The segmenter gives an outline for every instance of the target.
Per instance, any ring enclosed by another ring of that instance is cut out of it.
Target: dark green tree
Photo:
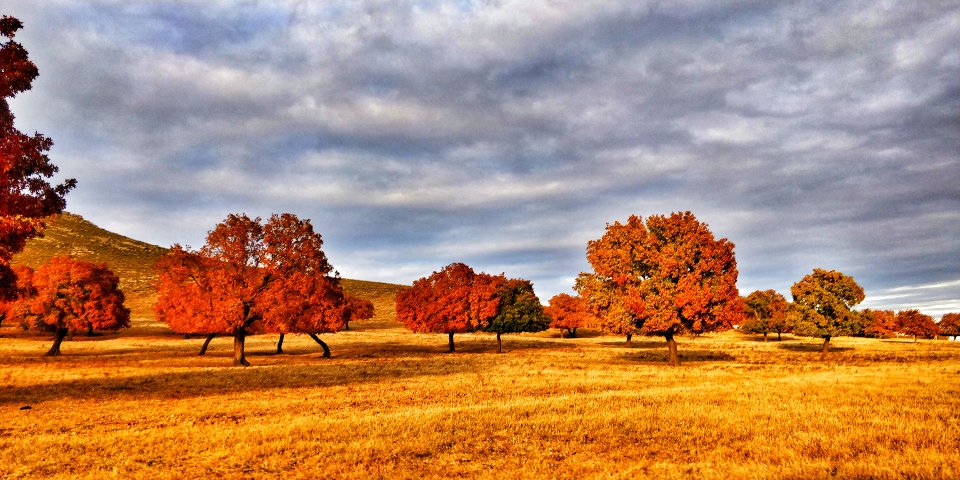
[[[533,285],[529,280],[519,279],[506,279],[502,276],[492,277],[497,285],[496,289],[499,302],[497,313],[482,327],[483,331],[496,333],[498,353],[502,353],[502,346],[501,335],[507,333],[537,332],[549,329],[550,319],[545,313],[544,309],[538,297],[534,292]]]

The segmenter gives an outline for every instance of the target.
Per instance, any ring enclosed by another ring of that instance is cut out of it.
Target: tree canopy
[[[917,337],[928,338],[932,338],[940,334],[940,330],[938,326],[931,316],[926,315],[915,309],[911,309],[898,312],[896,316],[896,322],[898,331],[903,334],[913,336],[915,341]]]
[[[938,324],[938,327],[942,335],[955,337],[960,336],[960,313],[945,313]]]
[[[732,243],[725,239],[715,239],[707,225],[698,221],[690,211],[668,215],[652,215],[644,222],[640,217],[631,216],[625,225],[618,222],[608,224],[604,236],[587,244],[587,258],[593,269],[593,273],[580,273],[575,287],[604,327],[619,330],[634,327],[642,334],[664,336],[670,349],[669,364],[679,364],[674,335],[690,332],[695,333],[726,329],[743,319],[743,304],[736,285],[738,273]]]
[[[31,136],[19,131],[14,125],[14,117],[8,101],[18,94],[29,90],[39,71],[22,45],[13,40],[17,31],[23,27],[22,22],[13,17],[3,16],[0,20],[0,34],[8,39],[0,47],[0,296],[11,297],[15,280],[10,264],[12,257],[23,249],[27,240],[39,235],[44,227],[44,217],[61,212],[65,207],[65,196],[77,183],[72,178],[59,184],[53,184],[49,181],[58,171],[58,167],[51,162],[47,154],[54,142],[38,132]]]
[[[830,339],[836,336],[848,335],[855,329],[858,318],[852,311],[852,307],[862,302],[865,297],[863,289],[857,284],[853,278],[833,270],[814,269],[813,273],[807,275],[791,287],[791,292],[800,315],[794,332],[800,335],[824,338],[822,353],[827,353]]]
[[[549,302],[549,306],[545,309],[546,314],[551,318],[550,328],[556,328],[567,331],[568,337],[575,337],[578,328],[596,325],[598,322],[588,308],[586,304],[580,296],[574,296],[564,293],[560,293],[551,298]]]
[[[119,288],[119,278],[102,263],[97,264],[66,257],[54,257],[33,272],[21,269],[18,282],[19,298],[9,306],[10,315],[20,319],[24,328],[55,332],[55,342],[46,355],[59,355],[61,342],[69,332],[90,328],[101,330],[115,330],[129,326],[130,311],[124,306],[124,295]]]
[[[758,290],[750,293],[744,300],[745,310],[745,320],[741,327],[743,331],[762,334],[765,342],[769,332],[777,332],[779,340],[781,334],[789,330],[788,313],[789,305],[784,296],[771,289],[762,291]]]
[[[498,353],[502,351],[501,334],[510,333],[535,332],[546,330],[549,325],[549,317],[544,313],[544,309],[540,300],[535,293],[532,282],[524,279],[509,279],[497,275],[493,279],[498,299],[498,307],[496,313],[485,322],[480,330],[497,334]]]
[[[208,234],[206,245],[196,252],[176,245],[159,262],[157,316],[175,331],[189,333],[228,334],[234,337],[234,365],[249,365],[244,354],[245,336],[256,333],[326,333],[342,330],[346,319],[346,303],[339,276],[335,273],[322,249],[322,239],[307,220],[301,220],[291,213],[274,215],[264,224],[259,217],[252,219],[245,215],[231,214]]]

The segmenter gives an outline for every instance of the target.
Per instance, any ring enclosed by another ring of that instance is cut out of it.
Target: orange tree
[[[938,327],[942,335],[954,337],[960,336],[960,313],[948,313],[943,315],[943,316],[938,324]]]
[[[897,332],[896,313],[891,310],[876,310],[866,309],[861,312],[864,323],[863,327],[863,332],[865,336],[875,338],[881,338],[895,334]]]
[[[19,93],[29,90],[33,81],[38,75],[38,68],[29,58],[26,49],[12,39],[23,24],[15,18],[4,15],[0,20],[0,35],[7,37],[7,41],[0,46],[0,297],[12,298],[15,279],[9,263],[14,255],[22,250],[27,240],[40,234],[44,226],[43,218],[61,212],[65,206],[64,196],[75,186],[76,180],[70,179],[56,186],[48,181],[57,173],[58,167],[51,163],[47,153],[53,145],[51,140],[38,132],[29,137],[14,127],[14,115],[10,109],[9,100]]]
[[[307,333],[324,348],[324,356],[329,356],[329,348],[315,334],[339,331],[343,328],[345,301],[339,277],[333,270],[322,250],[322,240],[308,220],[302,220],[291,214],[274,215],[264,224],[257,218],[231,214],[208,234],[206,245],[196,252],[176,245],[158,263],[158,300],[156,308],[158,317],[177,332],[210,334],[201,350],[202,355],[214,334],[228,334],[234,337],[234,365],[249,365],[244,354],[245,336],[257,333]]]
[[[534,292],[533,285],[529,280],[519,279],[506,279],[502,275],[492,277],[498,299],[498,307],[496,312],[493,316],[486,320],[480,329],[483,331],[496,333],[498,353],[502,353],[501,334],[508,333],[537,332],[545,330],[549,327],[549,317],[544,313],[544,309],[539,299]]]
[[[474,272],[472,268],[462,263],[453,263],[430,275],[416,280],[410,288],[399,291],[396,296],[396,308],[397,318],[409,329],[415,332],[440,332],[448,334],[449,352],[455,352],[454,333],[474,332],[484,327],[489,319],[498,313],[499,298],[494,278],[487,274]]]
[[[745,308],[745,320],[741,327],[741,331],[763,334],[763,339],[767,342],[768,332],[774,332],[778,334],[778,340],[782,339],[781,334],[787,331],[789,326],[787,319],[788,303],[784,296],[773,290],[758,290],[749,294],[744,300]]]
[[[865,298],[864,291],[853,278],[833,270],[814,269],[813,273],[806,276],[790,288],[799,315],[795,327],[795,333],[800,335],[823,338],[822,353],[827,354],[831,337],[848,335],[855,330],[860,319],[851,309]]]
[[[549,306],[545,308],[545,312],[551,319],[550,327],[565,330],[569,338],[574,338],[578,328],[592,326],[596,323],[596,319],[592,315],[581,297],[560,293],[551,298],[549,302]]]
[[[21,319],[23,328],[52,331],[55,335],[54,344],[45,355],[52,356],[59,355],[61,343],[69,332],[90,327],[100,330],[115,330],[128,327],[130,312],[123,304],[124,296],[119,287],[119,279],[102,263],[96,264],[67,257],[53,257],[49,262],[41,266],[34,273],[22,272],[18,283],[20,296],[10,307],[11,314]]]
[[[915,342],[917,337],[932,338],[939,335],[940,331],[937,325],[931,316],[923,314],[918,310],[912,309],[898,312],[896,316],[897,332],[907,335],[912,335]]]
[[[374,304],[368,300],[344,294],[344,306],[343,310],[344,330],[349,330],[349,322],[355,320],[362,320],[372,318],[374,311]],[[314,333],[308,331],[308,335],[324,349],[324,356],[329,358],[330,354],[329,349],[323,341]],[[281,333],[277,345],[276,354],[280,354],[284,353],[282,348],[285,336],[285,333]]]
[[[587,259],[593,268],[593,273],[580,273],[575,286],[603,327],[636,328],[640,334],[664,336],[669,350],[668,364],[679,365],[675,336],[686,332],[698,333],[726,329],[742,320],[743,304],[736,286],[738,273],[732,243],[725,239],[715,239],[706,224],[699,222],[690,211],[666,216],[652,215],[644,222],[640,217],[631,216],[625,225],[618,222],[607,225],[605,234],[599,239],[588,242]]]

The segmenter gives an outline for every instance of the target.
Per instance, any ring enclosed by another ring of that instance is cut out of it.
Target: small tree
[[[941,334],[955,338],[960,336],[960,313],[948,313],[943,315],[938,325]]]
[[[778,334],[778,341],[783,339],[781,334],[788,329],[787,315],[788,303],[782,295],[772,289],[763,291],[757,290],[748,295],[744,301],[745,305],[745,315],[746,319],[741,327],[742,331],[762,334],[765,342],[770,331]]]
[[[449,352],[455,352],[454,334],[477,331],[486,325],[487,321],[498,312],[499,297],[494,283],[490,275],[475,273],[472,268],[462,263],[453,263],[430,275],[416,280],[411,288],[398,291],[396,297],[396,317],[409,329],[415,332],[440,332],[448,334]]]
[[[508,333],[537,332],[545,330],[549,327],[549,318],[544,312],[543,306],[534,292],[532,281],[520,279],[506,279],[502,276],[491,277],[496,288],[498,300],[498,308],[496,314],[487,320],[481,329],[485,332],[496,332],[498,353],[502,353],[501,334]]]
[[[545,308],[545,312],[551,319],[550,328],[556,328],[561,329],[561,336],[563,330],[566,330],[568,338],[575,338],[578,328],[596,325],[597,321],[595,317],[591,314],[586,304],[581,297],[560,293],[551,298],[549,302],[549,306]]]
[[[77,183],[71,178],[58,185],[51,184],[50,180],[58,171],[58,167],[51,162],[47,154],[54,142],[38,132],[29,137],[14,127],[14,115],[10,109],[9,100],[18,94],[30,90],[34,79],[40,73],[22,45],[13,40],[16,32],[24,26],[18,19],[4,15],[0,20],[0,35],[8,39],[0,47],[0,302],[13,300],[15,278],[10,265],[13,256],[24,248],[27,240],[41,234],[44,227],[44,218],[60,212],[65,208],[65,196]]]
[[[802,335],[823,338],[822,354],[827,354],[830,339],[836,336],[849,335],[853,329],[853,325],[858,319],[851,309],[865,298],[863,290],[852,278],[837,271],[818,269],[814,269],[813,273],[806,276],[791,287],[794,303],[798,308],[799,317],[795,333]]]
[[[605,234],[600,239],[588,242],[587,258],[593,268],[594,273],[581,273],[575,286],[595,316],[608,325],[636,327],[643,334],[664,336],[669,350],[668,362],[672,365],[680,365],[674,336],[686,332],[699,333],[726,329],[743,319],[743,304],[736,286],[738,273],[732,243],[725,239],[715,239],[706,224],[700,223],[690,211],[667,216],[651,215],[645,223],[638,216],[631,216],[626,224],[615,223],[607,226]]]
[[[897,331],[900,333],[913,336],[915,343],[918,336],[925,338],[932,338],[936,336],[940,333],[938,326],[931,316],[923,314],[918,310],[913,309],[898,312],[896,316]]]
[[[349,330],[349,322],[356,320],[360,321],[369,319],[373,317],[375,312],[374,304],[369,300],[349,295],[346,295],[345,324],[345,329]]]
[[[333,270],[322,250],[322,240],[308,220],[301,220],[291,214],[274,215],[264,224],[257,218],[231,214],[208,234],[206,245],[197,252],[175,245],[159,263],[157,316],[176,332],[209,334],[201,350],[201,356],[215,334],[228,334],[234,336],[234,365],[248,366],[244,351],[245,337],[257,333],[308,333],[323,349],[325,358],[330,355],[329,348],[315,334],[340,331],[343,327],[345,302],[339,276]]]
[[[889,310],[878,310],[865,309],[861,313],[865,322],[864,327],[864,335],[873,338],[881,338],[888,337],[895,334],[898,331],[895,311]]]
[[[52,356],[59,355],[62,341],[71,331],[86,330],[89,326],[101,330],[115,330],[128,327],[130,312],[123,304],[124,296],[119,287],[119,279],[102,263],[96,264],[67,257],[53,257],[49,262],[41,266],[31,275],[21,274],[20,279],[20,296],[10,307],[11,314],[20,318],[24,328],[51,331],[55,334],[54,344],[45,355]]]

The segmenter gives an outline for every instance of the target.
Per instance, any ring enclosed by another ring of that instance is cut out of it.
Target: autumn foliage
[[[65,206],[64,196],[76,185],[75,180],[67,180],[57,186],[48,181],[57,173],[58,167],[51,163],[47,153],[53,144],[50,139],[38,133],[31,136],[20,132],[14,125],[14,115],[10,109],[9,100],[18,94],[30,89],[33,81],[39,73],[35,64],[30,61],[27,51],[13,39],[16,33],[24,25],[15,18],[4,15],[0,21],[0,35],[7,37],[7,41],[0,46],[0,295],[10,298],[15,280],[9,264],[14,254],[22,250],[27,240],[40,234],[44,226],[43,218],[62,211]]]
[[[806,276],[791,287],[791,292],[800,316],[795,327],[795,334],[823,338],[822,353],[827,353],[830,339],[836,336],[849,335],[854,329],[859,318],[851,309],[865,298],[864,291],[853,278],[833,270],[814,269],[813,273]]]
[[[765,342],[769,333],[777,333],[780,340],[781,334],[789,330],[788,313],[789,305],[784,296],[773,290],[757,290],[749,294],[744,301],[745,309],[745,321],[741,327],[742,331],[762,334]]]
[[[895,312],[891,310],[876,310],[866,309],[861,312],[861,316],[863,320],[863,332],[864,336],[876,338],[883,338],[893,335],[898,332]]]
[[[960,313],[948,313],[943,315],[938,325],[941,334],[943,335],[955,337],[960,336]]]
[[[399,291],[396,298],[396,306],[397,318],[409,329],[416,332],[448,334],[449,352],[455,352],[453,337],[455,333],[473,332],[484,327],[489,319],[498,313],[499,299],[495,277],[482,273],[477,273],[470,267],[462,263],[453,263],[430,275],[416,280],[411,288]]]
[[[915,341],[917,337],[928,338],[932,338],[940,334],[940,329],[931,316],[926,315],[915,309],[899,311],[896,316],[896,323],[898,332],[906,335],[913,336]]]
[[[595,272],[580,274],[575,287],[600,321],[601,327],[619,333],[633,329],[642,334],[665,336],[670,351],[669,364],[679,364],[674,335],[688,332],[695,333],[727,329],[743,320],[743,306],[736,284],[738,273],[732,243],[725,239],[715,239],[706,224],[699,222],[690,211],[666,216],[652,215],[644,222],[640,217],[631,216],[625,225],[618,222],[608,225],[605,233],[600,239],[588,242],[587,258]]]
[[[258,333],[303,333],[314,334],[340,331],[347,320],[346,303],[339,277],[333,270],[322,250],[322,237],[314,232],[311,223],[291,214],[273,215],[264,225],[259,218],[231,214],[208,234],[206,245],[196,252],[177,245],[159,262],[157,317],[176,331],[187,333],[227,334],[234,337],[234,365],[248,365],[244,355],[244,340],[247,335]]]
[[[593,326],[597,323],[596,319],[589,310],[581,297],[560,293],[551,298],[548,306],[545,310],[547,314],[551,319],[550,328],[556,328],[567,331],[567,336],[571,338],[576,337],[577,329],[584,327]]]
[[[18,299],[8,306],[10,316],[20,319],[24,328],[55,332],[55,342],[46,355],[59,355],[61,342],[70,331],[92,329],[101,330],[114,330],[129,327],[130,311],[123,305],[124,296],[119,287],[119,279],[103,264],[96,264],[67,257],[54,257],[48,263],[41,266],[34,272],[25,269],[18,272]]]

